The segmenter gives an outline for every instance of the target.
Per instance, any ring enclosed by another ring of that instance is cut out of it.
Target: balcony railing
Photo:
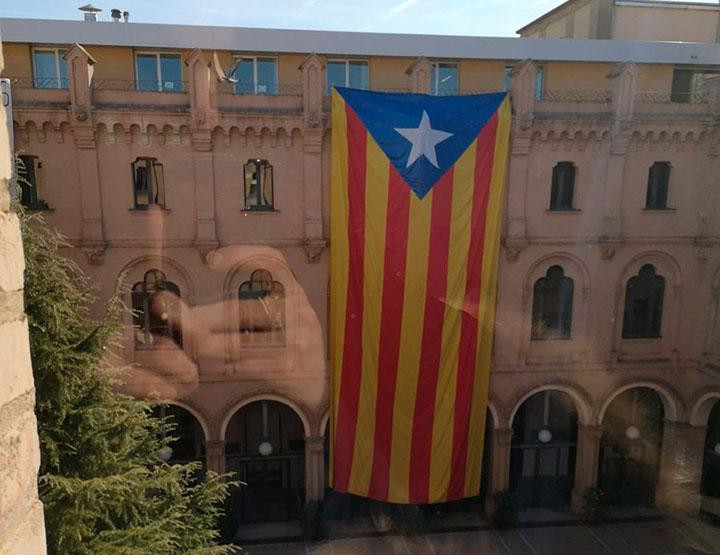
[[[65,90],[69,88],[69,80],[66,78],[22,78],[10,77],[12,89],[56,89]]]
[[[151,92],[174,93],[183,93],[188,91],[188,82],[184,81],[180,82],[176,81],[159,82],[155,80],[144,81],[132,80],[104,79],[92,80],[92,86],[93,90],[104,91],[130,91]]]
[[[277,96],[302,96],[304,87],[300,84],[295,85],[281,84],[253,84],[235,83],[223,81],[218,84],[218,92],[225,94],[252,95]]]
[[[611,91],[583,90],[544,90],[541,100],[552,102],[594,103],[607,103],[611,101]]]

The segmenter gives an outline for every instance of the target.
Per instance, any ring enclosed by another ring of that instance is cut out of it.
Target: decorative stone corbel
[[[505,252],[507,261],[514,262],[517,260],[520,253],[528,244],[528,240],[523,237],[513,238],[508,237],[504,242]]]
[[[100,265],[104,264],[104,257],[106,250],[105,245],[99,245],[96,247],[90,247],[82,249],[86,256],[87,260],[90,265]]]
[[[622,241],[614,239],[606,238],[602,238],[599,242],[601,257],[604,260],[609,260],[613,259],[621,245]]]
[[[514,66],[511,73],[510,80],[510,89],[514,112],[517,131],[526,131],[530,129],[534,118],[535,96],[535,86],[537,70],[536,64],[530,59],[525,59]]]
[[[303,85],[303,112],[306,127],[317,128],[321,126],[322,120],[322,102],[325,95],[325,62],[323,58],[314,53],[307,56],[303,62],[299,67],[302,73]]]
[[[406,70],[407,77],[407,87],[410,92],[425,94],[430,94],[430,76],[432,69],[432,65],[430,61],[423,56],[416,58]]]
[[[305,251],[308,263],[315,264],[319,262],[323,251],[327,245],[327,241],[323,239],[305,239],[302,244]]]
[[[82,46],[76,43],[63,56],[68,65],[69,87],[71,103],[71,110],[74,118],[79,122],[86,122],[89,120],[91,111],[91,91],[90,87],[93,73],[93,67],[96,61]]]

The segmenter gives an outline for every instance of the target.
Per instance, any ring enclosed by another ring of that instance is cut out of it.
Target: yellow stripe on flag
[[[472,208],[475,185],[474,180],[477,141],[475,140],[456,162],[453,175],[453,185],[447,269],[447,279],[440,361],[435,398],[435,410],[433,424],[429,493],[429,502],[441,502],[446,499],[450,478],[453,447],[454,417],[461,322],[465,299],[467,271],[467,258],[470,245]]]
[[[472,439],[481,437],[486,416],[489,385],[489,378],[494,327],[498,261],[499,257],[502,210],[506,177],[511,116],[509,101],[507,97],[498,108],[498,125],[496,133],[493,166],[490,188],[490,195],[486,215],[481,288],[479,309],[477,373],[474,385],[469,433],[470,438],[467,455],[465,493],[469,496],[476,495],[480,487],[483,447],[483,443]]]
[[[332,130],[331,189],[331,217],[330,232],[332,238],[330,256],[331,275],[330,292],[331,315],[330,329],[334,331],[330,335],[331,386],[332,390],[331,423],[336,421],[341,378],[346,307],[346,298],[348,278],[348,188],[348,175],[347,121],[344,102],[338,93],[333,88],[332,97]],[[334,431],[331,427],[330,434],[330,483],[333,483],[333,467]]]
[[[373,459],[375,431],[375,412],[377,392],[377,375],[382,307],[383,275],[385,251],[385,235],[387,216],[389,160],[372,137],[368,133],[367,142],[367,164],[365,202],[364,268],[362,342],[362,365],[356,434],[352,469],[349,485],[349,491],[366,497],[369,488]]]
[[[423,199],[419,199],[413,192],[410,196],[406,267],[401,335],[398,364],[397,381],[398,386],[395,391],[392,431],[392,443],[389,480],[389,501],[395,503],[409,503],[409,475],[414,411],[421,352],[424,320],[432,198],[432,189]]]

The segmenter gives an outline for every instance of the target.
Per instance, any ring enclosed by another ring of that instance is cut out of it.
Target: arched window
[[[665,286],[665,279],[657,274],[654,265],[646,264],[640,268],[638,275],[630,278],[627,283],[625,298],[623,329],[622,338],[655,338],[660,337],[663,302]]]
[[[649,168],[646,201],[646,209],[653,210],[660,210],[667,209],[668,192],[670,171],[670,162],[656,162]]]
[[[172,346],[171,341],[182,347],[182,337],[179,306],[180,290],[177,285],[167,280],[164,273],[153,268],[145,274],[142,282],[136,283],[132,290],[132,303],[135,334],[135,348],[156,348],[166,346]],[[172,293],[178,298],[174,300],[164,297],[161,303],[154,303],[154,297],[159,293],[164,291]]]
[[[267,160],[255,159],[250,159],[244,166],[244,182],[245,210],[274,210],[273,191],[273,168]]]
[[[239,288],[240,322],[241,341],[245,345],[280,345],[285,343],[285,299],[284,288],[280,282],[274,281],[269,271],[263,269],[259,269],[252,272],[249,280],[242,283]]]
[[[567,161],[563,161],[557,163],[553,169],[551,189],[550,210],[556,210],[560,211],[567,210],[573,210],[574,188],[576,169],[574,163]]]
[[[532,340],[543,339],[569,339],[571,335],[572,313],[574,286],[573,280],[565,275],[562,266],[554,265],[547,270],[546,276],[537,280],[533,289],[532,327],[531,334]]]

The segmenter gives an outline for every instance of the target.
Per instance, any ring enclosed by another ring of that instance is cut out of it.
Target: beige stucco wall
[[[583,39],[590,38],[591,16],[591,5],[586,5],[579,8],[573,15],[574,20],[573,27],[573,38],[578,39]]]
[[[41,554],[45,552],[45,535],[42,505],[38,499],[37,478],[40,457],[34,409],[35,396],[28,340],[27,320],[23,312],[23,280],[24,258],[17,216],[9,208],[8,181],[11,175],[12,159],[8,133],[4,125],[5,111],[0,104],[0,207],[0,371],[2,378],[0,385],[0,553],[16,555]],[[0,69],[3,64],[2,51],[0,47]]]
[[[718,24],[718,10],[698,9],[664,8],[652,7],[616,6],[614,14],[614,31],[613,38],[621,40],[650,40],[673,41],[706,42],[715,42]]]

